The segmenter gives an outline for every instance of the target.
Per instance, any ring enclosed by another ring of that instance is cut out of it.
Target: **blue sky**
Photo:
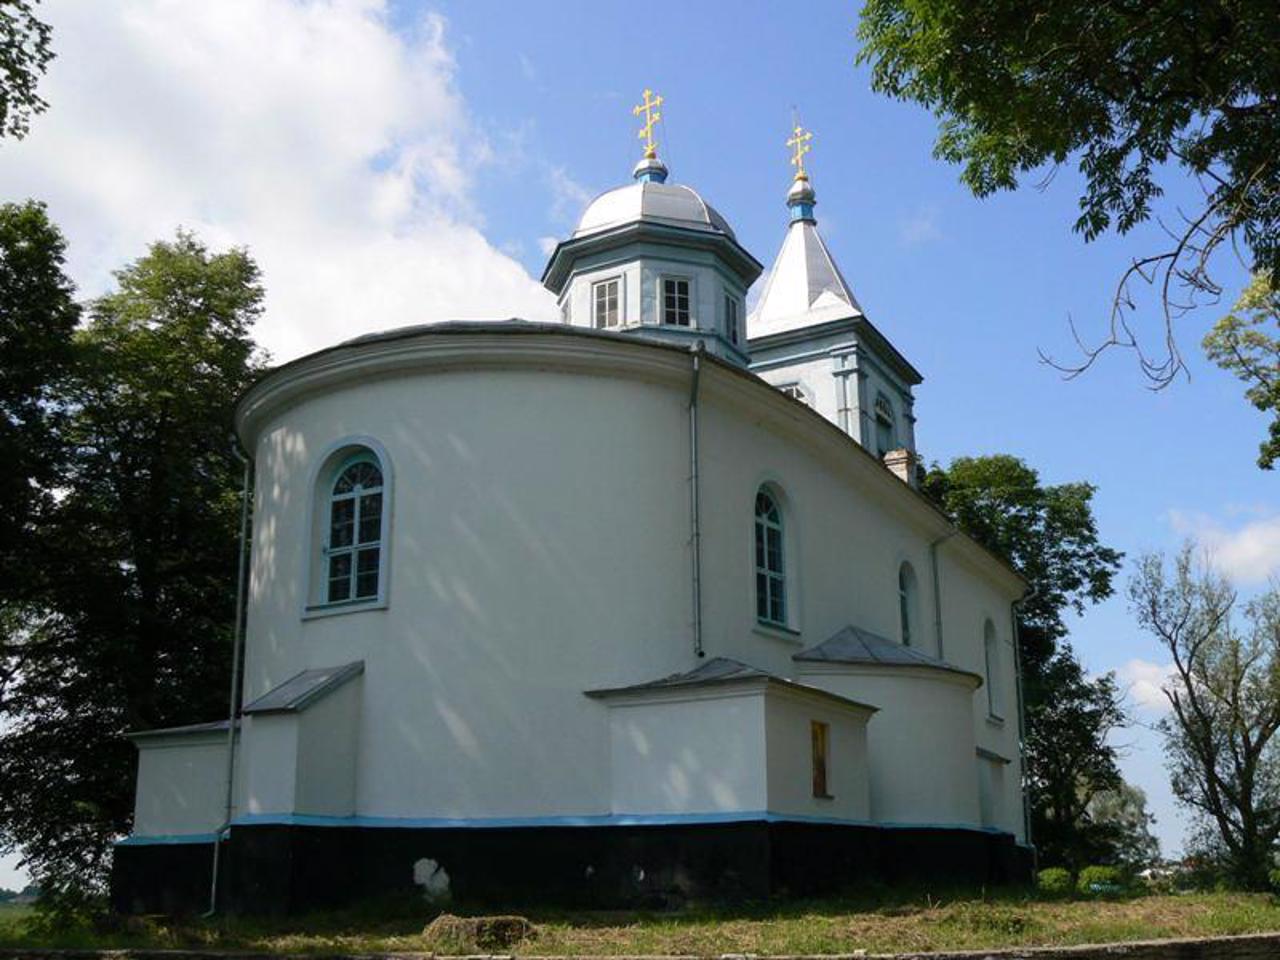
[[[247,243],[263,265],[270,293],[261,336],[279,359],[367,330],[453,316],[551,315],[537,282],[548,241],[567,234],[590,195],[625,181],[639,152],[630,108],[647,85],[666,97],[659,146],[675,181],[693,185],[731,221],[742,243],[767,265],[782,241],[789,172],[784,145],[794,107],[815,135],[810,159],[820,228],[869,317],[926,376],[917,404],[919,444],[928,460],[1004,451],[1025,458],[1050,482],[1086,480],[1098,485],[1097,513],[1104,541],[1130,554],[1175,548],[1190,531],[1204,536],[1252,590],[1280,561],[1280,516],[1272,476],[1253,466],[1265,420],[1243,402],[1241,386],[1203,361],[1198,341],[1221,308],[1208,307],[1180,320],[1176,329],[1192,377],[1158,393],[1148,389],[1130,355],[1116,351],[1072,383],[1038,361],[1038,348],[1072,359],[1069,317],[1090,337],[1103,332],[1113,287],[1129,256],[1153,251],[1162,238],[1154,227],[1087,245],[1072,232],[1079,181],[1066,169],[1048,185],[976,201],[958,182],[958,171],[931,157],[935,121],[921,109],[871,94],[867,69],[856,67],[856,7],[846,3],[701,2],[660,9],[619,2],[379,2],[375,0],[233,0],[204,6],[129,0],[93,5],[54,0],[46,5],[60,54],[44,89],[53,106],[26,142],[0,146],[0,180],[7,195],[41,196],[72,241],[70,268],[84,295],[102,292],[112,269],[182,223],[216,244]],[[1137,630],[1119,596],[1092,610],[1075,626],[1073,640],[1088,668],[1135,678],[1134,714],[1146,723],[1164,655]],[[1124,733],[1126,774],[1149,793],[1167,854],[1178,850],[1183,830],[1172,804],[1156,737],[1140,725]],[[1161,209],[1170,217],[1197,194],[1174,175]],[[1218,274],[1233,298],[1245,274],[1225,257]],[[1140,321],[1150,338],[1161,333],[1149,294]],[[11,860],[0,860],[0,886],[17,882]]]

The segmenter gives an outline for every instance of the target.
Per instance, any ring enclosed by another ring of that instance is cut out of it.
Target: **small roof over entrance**
[[[243,709],[244,714],[257,714],[298,712],[364,672],[363,660],[338,666],[313,669],[302,671],[248,704]]]
[[[965,670],[916,648],[904,645],[853,625],[847,625],[824,642],[794,654],[793,659],[800,662],[859,664],[882,666],[923,668],[948,672],[974,679],[980,686],[984,680],[979,674]]]

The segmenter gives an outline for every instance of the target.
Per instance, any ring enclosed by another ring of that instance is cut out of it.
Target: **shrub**
[[[1082,894],[1096,896],[1117,894],[1124,891],[1126,878],[1121,868],[1112,866],[1089,866],[1080,871],[1076,889]]]
[[[1037,887],[1041,892],[1052,895],[1062,895],[1070,893],[1073,888],[1071,873],[1067,869],[1060,867],[1051,867],[1040,871],[1037,876]]]

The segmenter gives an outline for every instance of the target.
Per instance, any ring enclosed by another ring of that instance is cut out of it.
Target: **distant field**
[[[1140,939],[1226,935],[1280,930],[1280,901],[1271,895],[1219,893],[1126,897],[1112,900],[1046,899],[1022,891],[984,896],[976,894],[895,895],[837,901],[766,904],[736,908],[695,907],[673,912],[525,912],[537,927],[534,936],[504,951],[525,955],[668,955],[771,954],[929,951],[1116,942]],[[282,920],[154,921],[96,931],[87,927],[53,934],[30,927],[19,909],[0,912],[0,946],[204,948],[296,953],[465,952],[472,944],[432,942],[421,933],[432,913],[424,906],[403,903]]]

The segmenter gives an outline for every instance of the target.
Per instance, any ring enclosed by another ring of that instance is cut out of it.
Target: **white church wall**
[[[937,672],[845,665],[802,664],[802,681],[849,698],[880,707],[867,728],[867,748],[871,773],[870,802],[871,817],[879,822],[977,826],[980,822],[978,786],[970,702],[971,684]]]
[[[158,837],[210,834],[220,827],[225,817],[225,806],[227,733],[217,731],[169,737],[149,737],[138,741],[139,756],[133,832],[137,836]]]
[[[492,335],[471,349],[462,337],[432,339],[457,365],[426,370],[397,358],[394,376],[359,371],[271,415],[258,430],[256,503],[245,690],[253,698],[301,669],[365,660],[363,719],[359,733],[356,810],[364,816],[541,817],[606,813],[611,808],[609,711],[581,691],[643,682],[693,667],[688,484],[689,357],[674,350],[543,333],[534,336]],[[908,558],[919,576],[924,636],[933,634],[928,543],[947,529],[911,492],[806,412],[740,375],[707,364],[700,393],[703,613],[706,654],[734,657],[784,676],[796,675],[792,654],[850,624],[898,638],[897,568]],[[307,619],[302,616],[307,524],[313,495],[304,482],[315,459],[343,437],[378,437],[395,469],[387,608]],[[760,628],[755,620],[753,521],[754,492],[767,481],[785,494],[792,632]],[[1008,610],[1012,581],[957,562],[943,571],[944,622],[970,617],[959,596],[982,586],[971,606]],[[411,344],[371,344],[368,351],[418,349]],[[508,343],[532,352],[522,358],[500,356]],[[1008,747],[1011,717],[994,749]],[[964,759],[974,776],[972,742]]]
[[[356,677],[309,706],[298,715],[298,757],[295,812],[314,815],[351,816],[356,812],[356,761],[359,738],[363,677]]]
[[[620,814],[656,814],[758,812],[768,809],[769,796],[766,786],[765,695],[761,689],[738,691],[719,691],[709,695],[610,704],[609,719],[613,812]]]
[[[254,714],[244,718],[242,739],[244,754],[242,769],[245,789],[244,812],[252,815],[290,813],[297,811],[298,714]]]
[[[775,813],[844,820],[865,821],[870,819],[870,772],[867,743],[869,711],[859,711],[828,704],[814,697],[775,692],[766,701],[766,724],[768,751],[768,809]],[[827,724],[829,729],[827,777],[829,798],[814,797],[810,724],[815,721]]]

